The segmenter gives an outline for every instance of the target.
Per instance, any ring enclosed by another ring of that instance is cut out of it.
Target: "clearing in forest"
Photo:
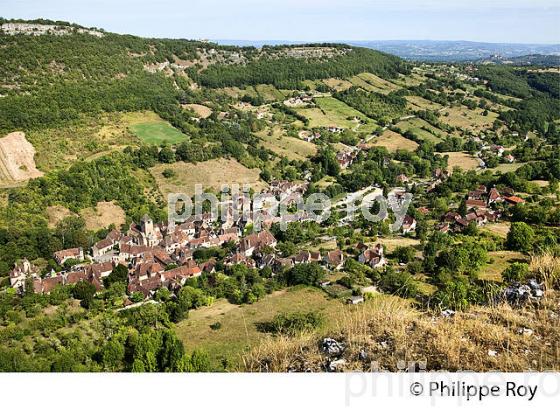
[[[85,221],[87,230],[95,231],[107,227],[112,224],[114,224],[116,228],[120,228],[120,226],[126,222],[126,216],[124,210],[119,206],[112,202],[98,202],[95,208],[87,208],[80,211],[80,215]]]
[[[186,104],[182,107],[192,111],[200,118],[208,118],[212,113],[212,109],[204,105],[198,104]]]

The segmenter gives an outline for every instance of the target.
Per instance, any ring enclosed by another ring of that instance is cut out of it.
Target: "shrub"
[[[409,273],[405,271],[396,271],[392,269],[388,269],[384,275],[383,275],[380,283],[383,290],[407,298],[416,296],[418,292],[417,284]]]
[[[315,263],[308,264],[301,264],[297,265],[288,271],[286,276],[289,285],[296,285],[300,284],[311,285],[316,285],[322,280],[324,276],[324,272],[323,268],[319,265]]]
[[[258,324],[257,326],[260,331],[279,334],[283,334],[292,336],[299,333],[316,329],[324,324],[324,318],[320,313],[314,312],[303,313],[299,312],[289,314],[283,313],[276,315],[272,321]]]
[[[513,262],[508,268],[502,272],[502,277],[505,282],[521,282],[525,280],[529,272],[529,265],[525,263]]]
[[[412,247],[410,247],[398,246],[393,253],[393,256],[397,259],[399,263],[408,263],[412,261],[414,259],[416,250]]]
[[[508,249],[518,251],[526,252],[532,249],[535,235],[534,230],[530,226],[523,222],[514,222],[511,226],[507,236],[506,242]]]
[[[173,170],[169,168],[166,168],[162,173],[163,177],[167,179],[171,178],[175,176],[176,176],[176,172]]]

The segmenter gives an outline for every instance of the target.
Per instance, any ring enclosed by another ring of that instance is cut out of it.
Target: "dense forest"
[[[370,72],[386,78],[393,78],[399,73],[409,73],[409,66],[398,58],[376,51],[358,48],[349,48],[340,45],[335,48],[344,48],[343,54],[328,59],[324,58],[300,58],[278,57],[265,55],[244,65],[213,65],[199,72],[193,69],[189,71],[191,77],[196,81],[205,86],[212,87],[236,86],[241,87],[248,85],[265,84],[271,84],[279,88],[292,89],[301,88],[301,82],[305,80],[323,79],[331,77],[347,77],[363,72]],[[323,45],[332,47],[332,45]]]

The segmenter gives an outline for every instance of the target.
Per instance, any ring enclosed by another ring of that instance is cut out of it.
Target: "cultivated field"
[[[437,143],[441,141],[441,137],[444,137],[448,135],[447,133],[433,126],[424,120],[420,118],[412,118],[400,122],[395,125],[403,131],[401,132],[411,131],[420,138],[427,141],[431,141]]]
[[[142,140],[145,143],[154,145],[169,144],[176,144],[188,139],[188,137],[165,121],[158,117],[157,119],[151,118],[144,122],[139,122],[129,127],[132,133]]]
[[[514,172],[519,168],[525,164],[523,163],[501,163],[503,164],[498,164],[496,167],[491,169],[495,172],[507,173],[508,172]]]
[[[266,101],[280,101],[284,99],[284,94],[273,86],[264,84],[260,84],[255,86],[256,93],[260,96]]]
[[[493,123],[499,117],[495,112],[489,111],[487,116],[482,115],[483,110],[479,108],[472,110],[464,106],[458,107],[450,107],[445,109],[440,117],[440,121],[449,125],[472,131],[481,131],[492,127]]]
[[[190,195],[195,194],[195,184],[202,184],[203,190],[212,189],[218,192],[223,184],[248,184],[256,191],[260,191],[266,184],[259,179],[260,169],[249,169],[232,159],[225,159],[222,158],[218,159],[196,163],[177,162],[173,164],[160,164],[150,169],[151,173],[156,180],[157,185],[160,191],[165,197],[170,193],[184,193]],[[165,169],[170,169],[174,171],[175,176],[166,179],[162,174]]]
[[[334,78],[328,78],[330,79],[326,79],[322,80],[323,83],[337,91],[343,91],[350,88],[353,84],[347,80]]]
[[[369,73],[362,73],[350,79],[354,85],[358,86],[367,90],[377,92],[383,94],[387,94],[393,91],[400,89],[398,85],[383,79],[373,74]]]
[[[489,223],[479,229],[482,231],[486,231],[505,239],[506,238],[510,228],[510,222],[507,222],[503,221],[505,222],[493,223]]]
[[[419,96],[404,96],[408,102],[408,107],[414,110],[439,110],[443,107],[439,104],[431,101]]]
[[[315,98],[316,107],[304,108],[297,108],[296,111],[309,119],[309,127],[314,128],[334,126],[351,129],[355,128],[359,124],[355,121],[351,119],[354,117],[372,122],[363,114],[339,100],[332,97]],[[371,126],[367,125],[360,128],[361,130],[374,129],[373,121]]]
[[[398,247],[403,247],[416,246],[420,245],[420,241],[416,239],[404,237],[382,237],[373,242],[366,244],[373,245],[377,243],[381,243],[384,247],[387,252],[389,253],[393,251]]]
[[[393,152],[399,149],[413,151],[419,146],[415,141],[410,140],[395,132],[390,130],[386,130],[378,137],[376,137],[369,143],[373,146],[382,146],[387,148],[387,150]]]

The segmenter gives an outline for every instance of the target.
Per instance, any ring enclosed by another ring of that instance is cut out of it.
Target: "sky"
[[[6,18],[44,18],[74,22],[89,27],[98,27],[113,32],[153,37],[200,39],[315,41],[344,40],[458,40],[519,43],[560,43],[560,2],[555,0],[304,0],[63,0],[0,0],[0,16]]]

